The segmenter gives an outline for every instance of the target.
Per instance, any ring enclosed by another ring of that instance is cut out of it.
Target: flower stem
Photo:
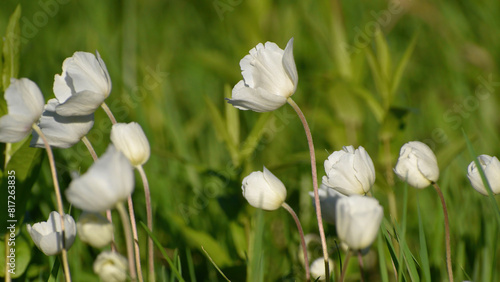
[[[45,136],[37,124],[33,124],[32,127],[42,139],[44,142],[45,147],[49,160],[51,171],[52,179],[53,177],[54,188],[56,196],[58,211],[60,215],[61,225],[61,231],[63,240],[62,241],[62,255],[63,267],[65,278],[67,282],[71,281],[71,276],[69,267],[66,247],[66,243],[64,217],[64,212],[61,194],[60,189],[57,178],[57,175],[53,153],[49,144]]]
[[[322,246],[325,265],[325,275],[326,281],[329,281],[329,271],[328,252],[326,243],[326,239],[323,226],[321,212],[320,201],[318,191],[317,173],[316,164],[315,152],[311,132],[306,119],[299,107],[291,98],[288,98],[287,101],[292,107],[296,112],[300,119],[303,125],[307,139],[309,147],[311,163],[312,179],[313,183],[314,197],[318,225]]]
[[[114,116],[109,108],[105,102],[104,101],[101,105],[102,108],[108,116],[112,124],[116,124],[117,122]]]
[[[153,224],[152,209],[151,198],[148,180],[142,165],[136,167],[140,174],[143,184],[145,196],[146,203],[147,221],[147,225],[151,232],[153,232]],[[154,248],[153,239],[150,237],[148,237],[148,260],[149,282],[155,282],[154,259]]]
[[[143,280],[142,274],[142,270],[140,258],[140,252],[138,235],[133,204],[132,196],[130,194],[127,201],[128,203],[128,207],[130,219],[133,238],[133,242],[135,257],[135,262],[138,274],[138,278],[140,282],[144,281]]]
[[[360,268],[360,281],[362,282],[364,281],[363,274],[363,263],[361,250],[358,250],[357,253],[359,266]]]
[[[437,192],[440,198],[443,209],[445,224],[445,236],[446,250],[447,266],[449,281],[454,281],[453,278],[453,272],[451,262],[451,253],[450,240],[449,221],[447,209],[444,197],[437,183],[433,183],[433,185]]]
[[[310,276],[309,263],[308,258],[307,249],[304,237],[304,233],[300,222],[299,219],[294,211],[287,203],[283,202],[282,207],[289,212],[292,216],[297,226],[301,240],[301,243],[303,251],[304,256],[304,260],[306,275],[306,281],[310,281]]]
[[[132,281],[136,281],[137,277],[136,271],[134,263],[134,253],[131,232],[131,228],[130,224],[125,208],[122,202],[118,203],[116,207],[121,219],[123,227],[125,239],[126,239],[127,253],[128,261],[129,263],[130,277]]]
[[[340,280],[338,281],[343,282],[344,280],[347,269],[348,264],[351,256],[351,252],[348,248],[346,256],[342,270],[340,278]]]

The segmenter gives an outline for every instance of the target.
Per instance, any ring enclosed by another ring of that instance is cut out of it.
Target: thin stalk
[[[129,265],[130,272],[130,276],[132,281],[136,281],[137,279],[137,274],[134,263],[134,253],[131,232],[131,228],[129,219],[123,203],[119,203],[116,207],[121,219],[123,227],[125,239],[126,239],[127,254]]]
[[[358,250],[357,254],[358,258],[358,261],[360,269],[360,281],[363,282],[364,282],[363,273],[363,264],[361,250]]]
[[[5,233],[4,242],[4,247],[5,253],[4,251],[5,263],[5,277],[4,277],[6,282],[11,282],[10,271],[9,272],[10,266],[10,262],[9,264],[7,258],[9,255],[9,250],[8,245],[9,241],[8,240],[10,235],[9,232],[7,232]],[[9,144],[11,143],[6,143]]]
[[[301,243],[303,251],[304,256],[304,260],[306,275],[306,281],[309,281],[310,279],[309,261],[308,258],[307,249],[304,237],[304,233],[300,222],[299,219],[294,211],[287,203],[283,202],[282,207],[289,212],[292,216],[297,226],[301,240]]]
[[[150,231],[153,232],[153,224],[152,209],[151,198],[148,180],[142,165],[136,167],[141,176],[143,184],[145,196],[146,205],[147,219],[147,225]],[[148,236],[148,260],[149,282],[155,282],[154,259],[154,244],[152,238]]]
[[[63,268],[66,281],[71,281],[71,276],[68,261],[65,239],[64,211],[60,189],[57,178],[57,174],[55,166],[55,162],[52,150],[45,136],[37,124],[33,124],[32,127],[42,139],[44,142],[45,148],[47,152],[48,157],[51,170],[51,174],[53,179],[55,193],[56,195],[56,199],[59,215],[60,213],[61,227],[61,231],[63,240],[62,241],[62,254]]]
[[[109,108],[105,102],[104,101],[101,105],[102,108],[108,116],[110,120],[113,125],[117,123],[117,122],[114,116]]]
[[[141,263],[140,258],[140,252],[138,235],[133,204],[132,196],[130,195],[127,200],[128,204],[129,215],[132,229],[134,251],[135,255],[135,262],[138,274],[138,278],[140,282],[144,281],[143,280]]]
[[[437,192],[440,198],[443,209],[445,224],[445,234],[446,252],[447,266],[449,281],[454,281],[453,278],[453,273],[451,261],[451,253],[450,240],[449,221],[447,209],[444,197],[437,183],[433,183],[433,185]]]
[[[344,263],[344,266],[343,266],[340,278],[340,280],[338,281],[343,282],[344,280],[347,269],[348,264],[351,256],[351,252],[348,248],[346,256]]]
[[[320,202],[318,190],[317,172],[314,146],[312,138],[311,132],[306,119],[304,115],[297,104],[290,98],[288,98],[287,101],[292,107],[296,112],[300,119],[303,125],[307,139],[309,147],[311,163],[312,179],[313,183],[314,197],[318,226],[319,231],[321,240],[324,259],[325,265],[325,275],[326,281],[329,281],[329,270],[328,253],[325,234],[323,225],[322,220]]]

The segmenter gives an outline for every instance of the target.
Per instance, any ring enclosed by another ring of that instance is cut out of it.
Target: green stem
[[[320,202],[318,190],[317,171],[316,166],[316,162],[314,146],[312,138],[311,132],[306,119],[304,115],[297,104],[290,98],[288,98],[287,101],[292,107],[296,112],[300,119],[303,125],[308,142],[311,162],[312,179],[313,183],[314,197],[318,226],[321,240],[324,259],[325,265],[325,275],[326,281],[329,281],[329,270],[328,253],[325,234],[323,225],[322,220]]]
[[[147,225],[150,231],[153,232],[153,224],[152,209],[151,198],[148,180],[142,165],[136,167],[140,174],[143,184],[145,195],[146,204],[147,220]],[[149,282],[155,282],[154,259],[154,244],[152,238],[148,236],[148,260]]]
[[[56,200],[59,214],[60,214],[61,225],[62,243],[62,253],[63,267],[65,278],[67,282],[71,281],[71,276],[69,267],[66,247],[66,243],[64,217],[64,212],[61,193],[60,188],[58,183],[57,174],[55,166],[55,162],[52,150],[45,136],[40,128],[35,124],[33,124],[32,127],[42,139],[44,142],[45,147],[49,160],[50,167],[54,185],[54,188],[56,196]]]
[[[131,233],[131,228],[129,219],[123,203],[118,203],[116,207],[121,219],[123,227],[127,250],[128,264],[129,262],[130,277],[132,281],[136,281],[137,279],[137,275],[134,263],[134,254],[132,238]]]
[[[140,256],[140,252],[138,235],[133,204],[132,196],[130,195],[127,200],[128,204],[129,215],[130,219],[133,238],[133,242],[135,257],[135,262],[138,274],[138,278],[140,282],[144,281],[143,280],[142,274],[142,270]]]
[[[287,203],[283,202],[282,207],[290,213],[294,220],[297,226],[299,233],[304,256],[304,260],[306,275],[306,281],[310,281],[310,273],[308,256],[306,243],[305,242],[304,234],[300,221],[298,217],[294,211]]]
[[[446,252],[446,256],[447,266],[449,281],[454,281],[453,278],[453,273],[451,261],[450,233],[449,228],[449,221],[447,209],[444,197],[437,183],[433,183],[433,185],[437,192],[440,198],[443,209],[445,224],[445,234]]]
[[[359,266],[360,268],[360,281],[363,282],[364,282],[363,273],[363,263],[361,251],[362,250],[358,250],[357,253]]]
[[[340,280],[338,281],[343,282],[344,280],[347,269],[348,264],[351,256],[351,252],[348,248],[347,252],[343,267],[341,273]]]

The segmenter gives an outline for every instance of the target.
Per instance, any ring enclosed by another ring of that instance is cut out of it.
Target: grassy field
[[[9,1],[0,3],[0,34],[4,34],[10,17],[19,2],[22,8],[19,77],[27,77],[38,84],[47,100],[53,97],[52,87],[55,74],[61,73],[62,62],[76,51],[99,52],[107,66],[114,87],[106,102],[120,122],[136,121],[142,125],[151,145],[151,158],[145,166],[153,195],[154,233],[186,281],[224,281],[206,253],[231,281],[300,281],[304,279],[304,268],[300,259],[300,241],[292,218],[282,209],[271,212],[260,212],[248,204],[241,194],[241,179],[265,165],[287,186],[287,203],[296,210],[306,234],[319,234],[309,192],[312,188],[308,147],[301,123],[289,105],[270,113],[239,111],[224,101],[241,77],[239,62],[258,42],[273,41],[283,49],[290,38],[294,36],[294,55],[299,77],[298,89],[293,97],[307,117],[315,143],[319,177],[324,176],[323,162],[331,153],[349,145],[365,147],[374,162],[377,176],[372,192],[384,208],[383,231],[364,259],[363,275],[366,281],[447,281],[443,215],[437,192],[431,187],[421,190],[411,188],[394,176],[393,169],[401,146],[408,141],[419,140],[429,145],[437,155],[441,174],[438,182],[446,199],[450,221],[453,272],[456,280],[498,281],[500,277],[499,214],[488,198],[476,192],[467,179],[467,166],[473,159],[464,136],[469,138],[476,154],[500,155],[499,77],[500,39],[500,2],[494,0],[470,1],[418,1],[414,0],[376,1],[264,1],[225,0],[193,1],[172,0],[78,1],[65,0]],[[34,185],[18,196],[26,205],[23,219],[26,224],[44,220],[56,208],[48,161],[45,156]],[[69,149],[54,149],[62,190],[69,185],[71,171],[85,172],[93,162],[83,143]],[[28,266],[19,281],[47,281],[56,257],[46,257],[32,244],[24,223],[17,238],[24,238],[29,246]],[[97,279],[91,265],[99,252],[77,240],[68,255],[74,281],[91,281]],[[102,110],[97,110],[95,124],[88,136],[100,156],[108,145],[111,124]],[[175,275],[158,249],[155,254],[157,281],[176,281]],[[334,225],[325,224],[330,256],[336,263],[335,273],[339,276],[339,255]],[[141,182],[137,174],[134,197],[137,220],[146,222],[146,215]],[[346,281],[360,281],[359,263],[353,259],[349,265]],[[144,270],[146,266],[146,232],[141,227],[139,236]],[[321,248],[312,243],[310,261],[321,256]],[[77,219],[80,211],[74,207],[70,213]],[[117,232],[118,242],[122,242],[121,232]]]

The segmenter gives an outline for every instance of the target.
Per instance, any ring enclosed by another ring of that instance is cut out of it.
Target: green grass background
[[[287,201],[298,213],[306,233],[318,233],[309,192],[312,188],[306,139],[299,120],[288,105],[270,114],[238,111],[225,103],[224,98],[241,78],[239,62],[258,42],[272,41],[283,47],[294,36],[294,54],[299,76],[298,90],[293,97],[307,116],[315,143],[319,177],[324,176],[323,162],[329,154],[347,145],[364,146],[376,164],[377,179],[371,193],[383,204],[389,229],[406,222],[405,247],[413,254],[420,280],[424,280],[427,269],[433,281],[446,280],[443,215],[437,194],[431,187],[421,191],[408,187],[407,218],[404,222],[404,185],[391,173],[401,146],[408,141],[419,140],[429,144],[438,157],[441,173],[439,182],[448,205],[450,219],[453,267],[456,280],[497,281],[500,277],[498,234],[499,227],[495,213],[487,198],[474,191],[466,178],[467,166],[473,159],[466,147],[462,129],[471,140],[477,154],[499,155],[499,110],[500,2],[493,0],[471,1],[348,1],[262,1],[238,0],[183,1],[179,0],[111,1],[11,1],[0,3],[0,34],[4,33],[9,17],[19,2],[22,7],[20,65],[19,77],[28,77],[39,85],[47,100],[53,96],[52,87],[54,75],[61,72],[62,61],[76,51],[99,52],[107,65],[113,84],[112,94],[106,101],[120,122],[138,121],[142,126],[151,143],[152,155],[145,167],[150,182],[153,199],[155,234],[188,281],[223,281],[202,250],[202,245],[230,280],[302,281],[304,271],[298,256],[300,248],[298,235],[291,217],[283,210],[263,213],[259,222],[256,210],[248,205],[241,194],[241,179],[264,165],[283,181],[288,191]],[[27,198],[26,222],[45,220],[55,204],[48,163],[45,158],[39,177]],[[62,189],[68,186],[72,169],[84,173],[92,163],[83,143],[67,150],[55,150]],[[382,280],[384,271],[392,282],[398,275],[391,264],[386,242],[379,241],[365,258],[365,278],[369,281]],[[78,241],[68,253],[74,281],[93,280],[92,261],[99,252]],[[47,258],[33,246],[27,271],[22,278],[28,280],[47,280],[54,258]],[[89,138],[100,155],[109,143],[110,122],[100,109]],[[156,273],[159,280],[172,281],[172,273],[164,258],[156,252]],[[138,220],[145,221],[144,198],[140,181],[138,179],[134,196]],[[422,257],[417,205],[420,209],[429,258]],[[326,228],[331,256],[338,262],[333,225]],[[357,281],[360,273],[357,261],[351,260],[347,280]],[[399,79],[395,74],[408,48],[414,48]],[[146,232],[140,231],[143,262],[145,267]],[[312,247],[310,260],[322,256],[319,247]],[[400,271],[406,280],[417,280],[403,267]],[[386,269],[381,270],[378,255],[383,250]],[[371,30],[378,25],[383,33],[376,37]],[[482,80],[491,81],[485,93]],[[397,82],[392,92],[386,89]]]

